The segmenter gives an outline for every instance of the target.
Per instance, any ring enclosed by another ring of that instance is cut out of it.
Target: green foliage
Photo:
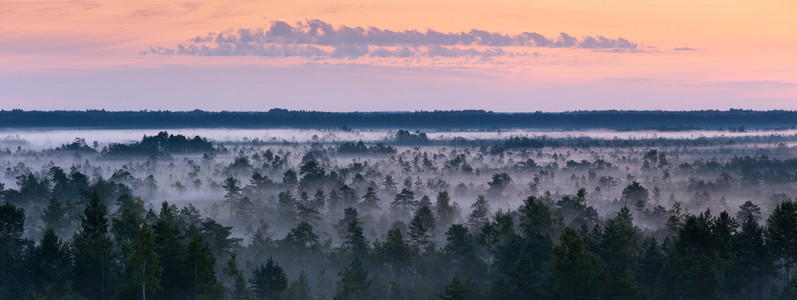
[[[421,206],[416,212],[409,225],[409,234],[410,240],[417,251],[423,249],[431,242],[430,237],[430,232],[434,231],[435,220],[431,210],[428,206]]]
[[[468,225],[472,228],[480,228],[481,226],[489,221],[490,209],[489,203],[488,203],[483,195],[479,195],[476,200],[471,206],[471,212],[468,218]]]
[[[350,252],[353,257],[357,257],[364,258],[368,255],[369,250],[367,241],[363,234],[363,230],[357,218],[355,216],[348,224],[346,231],[346,238],[343,244]]]
[[[633,206],[639,211],[643,210],[649,200],[649,193],[638,181],[634,181],[624,188],[622,192],[622,196],[621,201],[627,205]]]
[[[779,260],[784,270],[784,281],[787,285],[790,281],[791,270],[797,259],[797,203],[790,201],[785,201],[778,205],[767,220],[766,242],[769,247],[772,254]]]
[[[256,299],[279,299],[279,297],[287,287],[288,281],[287,277],[282,268],[274,262],[272,258],[269,258],[266,264],[262,264],[253,270],[252,277],[250,280],[252,292]]]
[[[0,298],[10,299],[22,297],[22,285],[25,278],[20,278],[22,273],[22,260],[21,255],[27,242],[22,238],[23,234],[25,218],[25,211],[7,202],[0,205],[0,257],[4,258],[0,260]]]
[[[447,226],[453,223],[456,211],[450,202],[450,197],[447,191],[443,191],[438,193],[435,204],[435,210],[438,223],[442,226]]]
[[[43,210],[41,218],[45,225],[46,226],[53,229],[58,229],[59,233],[66,235],[67,231],[69,228],[69,221],[67,213],[67,209],[64,204],[59,201],[55,196],[50,198],[47,207]]]
[[[590,295],[594,295],[597,291],[595,283],[596,277],[596,272],[599,266],[599,258],[585,247],[583,240],[576,231],[570,228],[566,228],[564,232],[560,237],[559,244],[552,249],[553,259],[551,274],[557,279],[554,283],[558,295],[565,299],[587,299]]]
[[[76,277],[81,279],[75,282],[77,292],[90,299],[102,299],[110,295],[110,284],[113,259],[113,245],[109,235],[108,211],[105,205],[101,203],[96,191],[91,197],[81,217],[81,227],[73,239],[75,250],[74,272]]]
[[[492,176],[491,180],[487,183],[489,187],[487,191],[490,196],[500,197],[503,192],[512,182],[512,179],[507,173],[503,172],[501,173],[497,173]]]
[[[131,285],[141,287],[142,297],[146,299],[146,295],[151,294],[160,289],[161,278],[163,271],[159,258],[156,251],[157,247],[153,233],[148,226],[144,225],[141,230],[135,243],[132,245],[127,264],[131,274],[130,275]]]
[[[458,276],[456,276],[451,280],[450,284],[445,287],[445,294],[439,298],[446,300],[465,300],[466,298],[467,289],[462,282]]]
[[[309,300],[313,299],[311,293],[310,283],[306,272],[302,271],[299,276],[298,281],[292,281],[289,287],[284,291],[282,296],[284,300]]]
[[[393,202],[391,202],[391,209],[393,213],[397,215],[398,219],[402,219],[405,220],[408,215],[417,204],[415,200],[415,196],[414,192],[408,189],[404,188],[400,193],[396,194]]]
[[[336,293],[333,299],[336,300],[348,300],[371,299],[372,297],[371,286],[372,280],[368,278],[368,273],[360,260],[355,257],[351,264],[338,274],[340,279],[337,283]]]
[[[409,245],[405,241],[400,230],[395,228],[388,230],[387,237],[384,243],[376,242],[374,247],[374,251],[380,261],[390,264],[393,270],[400,270],[406,268],[410,262],[412,253]]]
[[[166,202],[162,202],[161,210],[152,230],[156,245],[157,245],[156,252],[160,263],[163,269],[161,279],[161,287],[160,294],[166,297],[177,297],[185,292],[188,288],[183,276],[181,276],[184,271],[184,258],[186,250],[183,243],[184,238],[177,225],[175,213],[177,209]]]
[[[61,241],[56,235],[52,228],[47,228],[43,236],[38,245],[32,248],[26,255],[26,268],[29,273],[30,286],[31,292],[43,298],[47,294],[57,297],[65,296],[71,287],[69,284],[72,273],[72,258],[69,246]]]
[[[180,268],[181,274],[176,276],[185,279],[185,285],[186,290],[183,294],[188,294],[193,299],[217,299],[221,297],[223,293],[223,289],[219,286],[214,269],[215,261],[212,255],[203,242],[200,234],[194,234],[191,238],[185,250],[182,261],[182,268]]]
[[[191,153],[214,152],[213,145],[205,139],[198,136],[191,138],[181,135],[170,135],[165,130],[153,136],[144,136],[141,141],[128,144],[111,144],[103,151],[103,155],[120,157],[121,156],[138,155],[147,156],[168,154],[169,153]]]

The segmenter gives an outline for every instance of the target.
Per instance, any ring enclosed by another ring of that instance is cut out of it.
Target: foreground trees
[[[73,239],[75,250],[74,266],[75,277],[80,279],[75,281],[77,290],[83,295],[90,299],[106,299],[110,294],[112,288],[110,284],[112,263],[113,247],[109,234],[108,209],[100,200],[97,194],[93,193],[81,217],[81,227]]]
[[[369,226],[354,208],[346,208],[339,226],[340,243],[322,240],[320,231],[307,222],[300,222],[281,239],[271,239],[267,223],[261,223],[250,244],[243,246],[231,233],[231,228],[207,219],[201,222],[191,206],[181,209],[163,202],[159,213],[146,217],[139,198],[120,197],[113,215],[95,192],[87,200],[80,217],[80,227],[71,239],[61,240],[52,228],[43,228],[40,240],[25,240],[25,211],[9,203],[0,205],[0,277],[0,298],[7,299],[326,299],[681,299],[773,299],[795,297],[793,271],[797,256],[797,204],[787,200],[778,205],[763,225],[758,223],[756,213],[739,214],[745,218],[740,221],[725,212],[714,214],[709,210],[683,217],[672,234],[657,239],[634,225],[633,211],[626,206],[602,220],[576,223],[578,227],[564,226],[562,208],[533,197],[526,198],[518,209],[490,215],[488,202],[481,196],[472,207],[467,224],[444,225],[448,195],[440,192],[434,211],[427,201],[415,210],[408,225],[397,221],[382,235],[371,241],[365,231]],[[583,193],[568,200],[584,198]]]

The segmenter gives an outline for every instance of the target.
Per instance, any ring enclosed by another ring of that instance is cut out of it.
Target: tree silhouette
[[[91,195],[89,201],[81,216],[81,226],[79,231],[73,239],[75,250],[75,276],[82,279],[75,284],[81,294],[90,299],[105,299],[109,294],[109,282],[113,259],[112,254],[113,245],[108,234],[108,221],[107,217],[108,211],[106,206],[102,204],[96,192]]]
[[[250,280],[252,291],[256,299],[278,299],[284,290],[287,288],[288,280],[286,275],[282,268],[269,257],[266,264],[262,264],[253,270],[252,277]]]

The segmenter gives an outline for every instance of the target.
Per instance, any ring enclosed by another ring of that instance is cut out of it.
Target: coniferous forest
[[[412,130],[382,131],[383,138],[372,138],[373,132],[347,128],[310,135],[298,129],[281,139],[228,139],[153,132],[138,140],[91,141],[81,137],[51,148],[26,139],[25,132],[0,140],[0,299],[578,299],[792,299],[797,297],[797,151],[795,135],[766,133],[707,137],[688,132],[677,138],[592,137],[498,136],[483,139],[473,132],[449,138]]]

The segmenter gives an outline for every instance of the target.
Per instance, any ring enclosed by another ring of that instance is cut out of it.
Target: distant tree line
[[[540,112],[528,113],[499,113],[481,110],[393,112],[348,112],[292,111],[281,109],[273,109],[266,112],[212,112],[196,110],[192,111],[112,111],[98,110],[76,111],[38,111],[6,110],[0,111],[0,128],[48,128],[69,127],[92,128],[216,128],[220,127],[235,128],[326,128],[330,129],[347,128],[405,128],[420,129],[443,128],[475,129],[523,128],[579,129],[602,128],[621,130],[649,129],[660,130],[724,129],[736,132],[745,130],[767,128],[771,129],[794,128],[797,124],[797,111],[759,111],[739,110],[719,111],[715,110],[699,111],[584,111],[549,113]]]
[[[355,142],[344,142],[338,145],[337,153],[342,154],[391,154],[396,153],[396,149],[391,146],[387,146],[381,143],[377,143],[377,144],[369,147],[365,145],[363,141]]]

